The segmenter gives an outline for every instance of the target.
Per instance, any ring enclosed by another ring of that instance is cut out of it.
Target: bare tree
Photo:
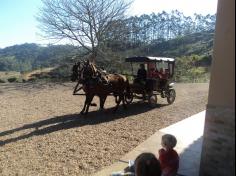
[[[119,20],[124,19],[126,10],[130,7],[132,1],[122,0],[42,0],[43,4],[39,14],[37,15],[37,19],[40,23],[40,27],[43,33],[43,36],[49,39],[55,39],[57,40],[68,39],[75,42],[80,45],[92,54],[94,60],[100,52],[102,52],[101,48],[103,43],[106,39],[106,33],[114,27],[114,22]]]

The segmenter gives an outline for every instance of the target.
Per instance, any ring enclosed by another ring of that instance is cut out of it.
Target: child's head
[[[161,176],[162,171],[161,170],[160,162],[158,160],[155,156],[154,154],[150,153],[142,153],[136,158],[135,163],[135,175],[138,176]]]
[[[163,147],[168,149],[172,149],[176,146],[177,142],[177,139],[175,138],[176,137],[170,134],[166,134],[162,136],[162,145]]]

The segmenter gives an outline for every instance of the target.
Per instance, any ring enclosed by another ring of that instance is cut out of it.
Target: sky
[[[8,46],[17,45],[15,44],[32,43],[45,44],[50,43],[46,40],[41,38],[38,34],[40,32],[38,28],[38,23],[35,18],[41,5],[41,0],[0,0],[0,48],[4,48]],[[128,14],[133,15],[138,15],[156,13],[164,11],[169,12],[176,9],[183,13],[187,16],[191,16],[195,13],[204,15],[209,14],[215,14],[217,7],[217,0],[134,0]]]

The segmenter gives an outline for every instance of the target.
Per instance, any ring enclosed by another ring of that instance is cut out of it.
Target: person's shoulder
[[[159,149],[158,153],[160,154],[158,155],[161,155],[165,153],[165,151],[162,147],[162,149]]]
[[[173,156],[178,157],[179,157],[179,156],[176,150],[172,149],[171,152]]]
[[[172,149],[172,152],[177,154],[177,151],[174,149]]]

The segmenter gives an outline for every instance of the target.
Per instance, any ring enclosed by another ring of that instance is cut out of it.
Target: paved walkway
[[[199,176],[200,157],[201,157],[202,140],[205,118],[205,111],[201,112],[183,120],[176,123],[166,128],[160,130],[154,134],[145,141],[124,156],[117,162],[113,164],[94,174],[94,176],[109,176],[112,172],[123,171],[124,168],[128,166],[127,162],[130,160],[134,160],[140,153],[145,152],[151,152],[158,155],[157,151],[161,148],[161,136],[166,133],[175,135],[178,141],[177,145],[175,149],[176,149],[180,156],[180,167],[178,173],[185,176]]]

